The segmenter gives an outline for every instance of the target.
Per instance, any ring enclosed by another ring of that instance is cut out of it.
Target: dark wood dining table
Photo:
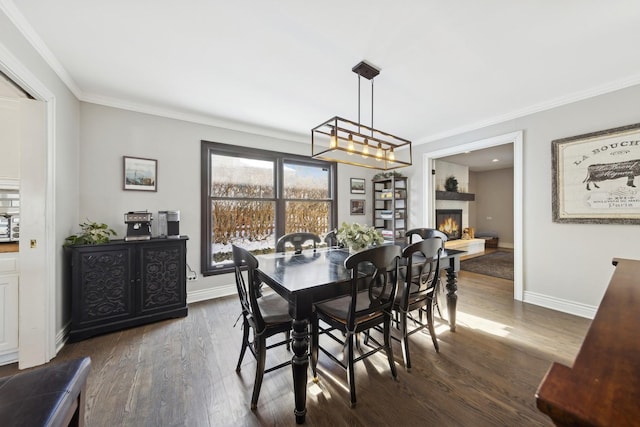
[[[292,369],[294,386],[295,408],[294,413],[298,424],[305,423],[306,406],[307,371],[309,364],[309,324],[315,303],[349,293],[350,280],[349,271],[344,266],[344,261],[349,255],[349,250],[338,248],[320,248],[315,250],[310,249],[296,255],[292,252],[267,254],[257,256],[259,263],[257,274],[258,278],[283,297],[289,301],[289,312],[293,319],[292,330]],[[449,249],[441,253],[441,266],[446,272],[446,281],[448,316],[451,331],[455,331],[457,295],[457,273],[460,268],[460,256],[466,252]]]

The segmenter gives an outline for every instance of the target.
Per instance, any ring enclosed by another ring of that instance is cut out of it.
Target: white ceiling
[[[484,149],[443,157],[438,159],[444,161],[461,165],[468,166],[468,169],[473,172],[482,172],[501,169],[510,168],[514,166],[513,144],[509,143]]]
[[[350,69],[363,59],[382,69],[375,79],[374,127],[421,143],[640,83],[640,0],[463,0],[453,1],[431,0],[352,0],[348,1],[252,0],[232,1],[210,0],[114,0],[98,2],[82,0],[0,0],[0,6],[40,51],[80,100],[309,142],[311,128],[335,115],[357,120],[357,77]],[[370,88],[367,80],[362,87],[362,123],[370,123]]]

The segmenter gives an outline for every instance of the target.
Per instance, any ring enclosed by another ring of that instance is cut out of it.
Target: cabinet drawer
[[[9,273],[14,273],[18,272],[18,258],[14,256],[9,257],[0,257],[0,274]]]

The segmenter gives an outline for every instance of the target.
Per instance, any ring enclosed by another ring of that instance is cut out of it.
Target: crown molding
[[[12,0],[0,0],[0,8],[7,16],[10,20],[44,60],[53,70],[75,96],[80,99],[82,95],[82,91],[77,85],[71,76],[55,56],[22,14],[19,11]]]
[[[126,100],[94,94],[84,93],[80,101],[141,113],[173,119],[235,131],[280,139],[300,143],[310,144],[310,136],[306,134],[300,134],[243,122],[192,113],[187,113],[180,110],[160,107],[148,104],[137,103]]]
[[[640,84],[640,73],[632,76],[560,97],[505,114],[483,120],[418,139],[414,142],[414,146],[420,145],[465,133],[518,118],[570,104],[576,102],[630,87]]]

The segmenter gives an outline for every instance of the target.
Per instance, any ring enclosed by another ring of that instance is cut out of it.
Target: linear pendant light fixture
[[[412,155],[411,142],[388,133],[373,128],[373,78],[379,74],[380,70],[363,61],[351,68],[358,76],[358,121],[355,122],[336,116],[312,129],[312,157],[325,160],[382,170],[390,170],[412,165]],[[360,80],[361,76],[371,81],[371,126],[362,125],[360,119]]]

